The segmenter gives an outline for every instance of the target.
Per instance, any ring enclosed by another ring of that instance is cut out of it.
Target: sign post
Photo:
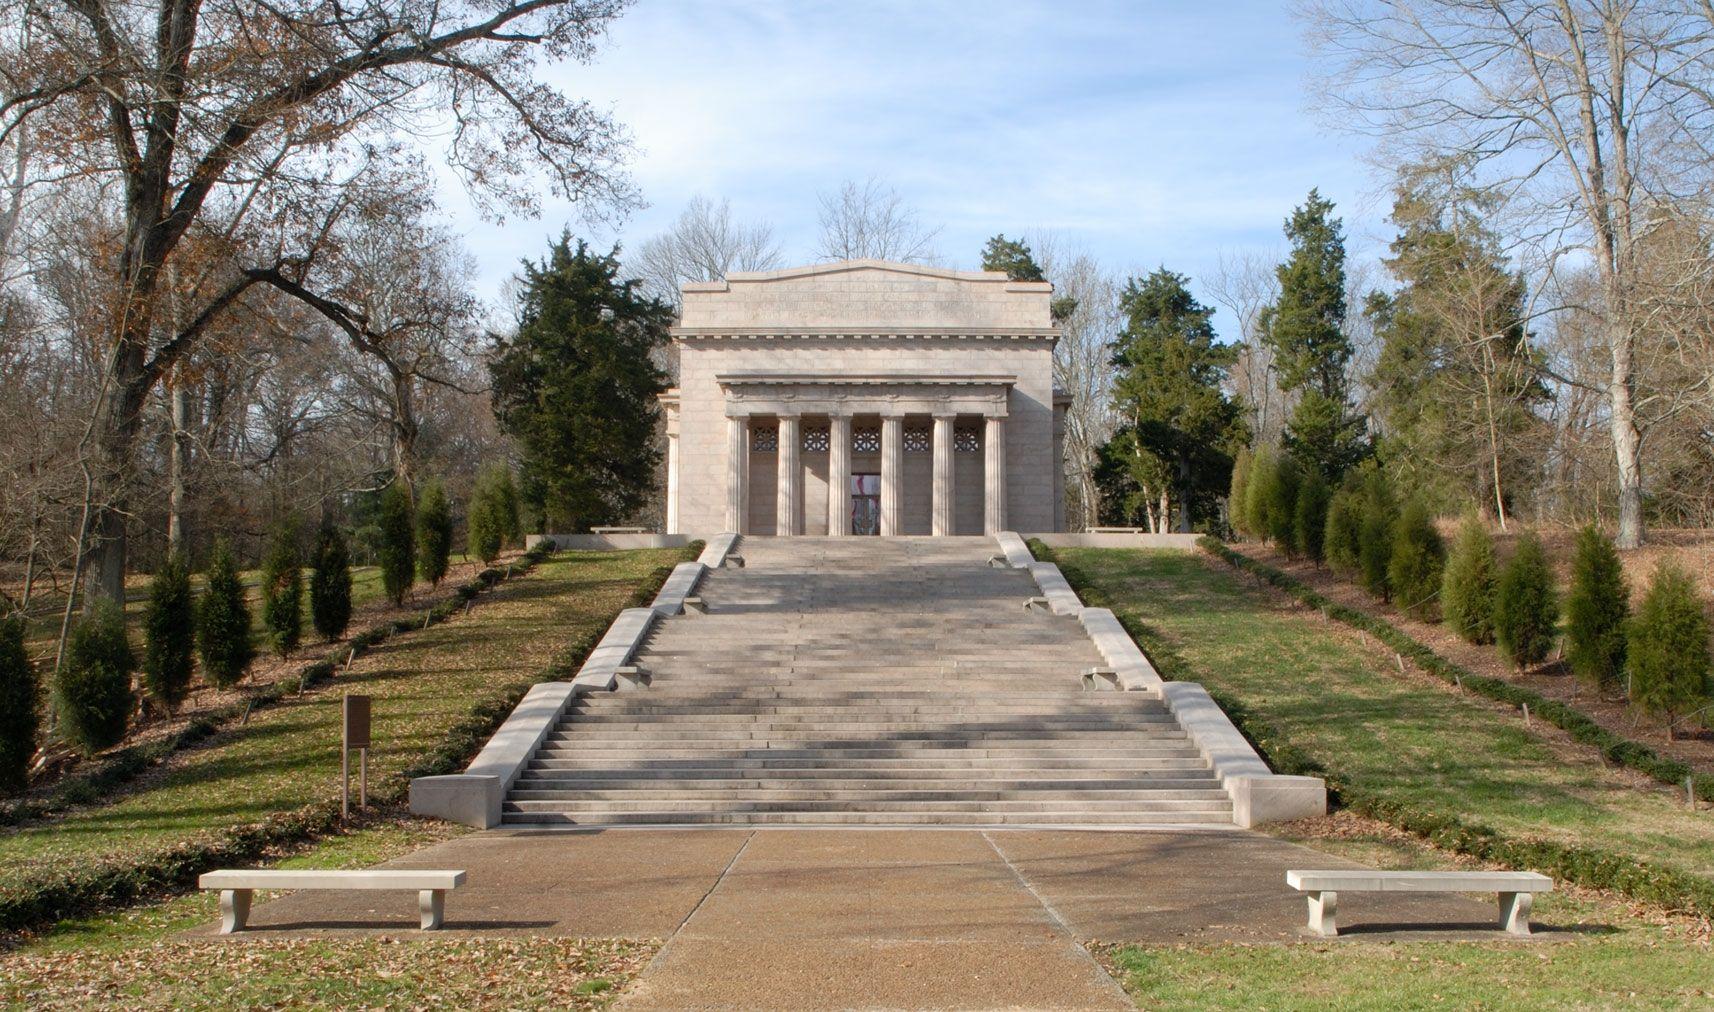
[[[343,698],[342,743],[342,819],[350,819],[349,795],[350,791],[350,753],[353,748],[359,751],[359,807],[367,807],[367,750],[370,744],[371,732],[371,696],[347,693]]]

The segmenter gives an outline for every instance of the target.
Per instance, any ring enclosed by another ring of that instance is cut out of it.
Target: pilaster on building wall
[[[1058,336],[1050,317],[1051,285],[1009,281],[1005,275],[861,260],[766,272],[734,274],[724,281],[684,285],[682,321],[672,334],[679,351],[680,383],[670,396],[676,433],[669,476],[669,513],[681,532],[702,538],[742,524],[747,534],[842,534],[858,504],[851,499],[852,477],[887,472],[896,482],[879,489],[883,518],[896,534],[983,534],[997,512],[1009,529],[1048,532],[1062,528],[1060,414],[1052,381],[1052,356]],[[896,429],[897,457],[886,467],[887,446],[865,447],[866,432]],[[998,508],[983,497],[996,488],[1004,490]],[[937,469],[935,442],[949,441]]]

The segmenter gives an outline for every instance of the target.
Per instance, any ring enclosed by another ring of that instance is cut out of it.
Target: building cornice
[[[933,328],[695,328],[674,327],[669,332],[673,340],[681,342],[754,340],[767,341],[809,339],[865,340],[873,341],[906,340],[945,340],[1001,341],[1057,343],[1061,333],[1058,328],[1009,328],[1003,329]]]

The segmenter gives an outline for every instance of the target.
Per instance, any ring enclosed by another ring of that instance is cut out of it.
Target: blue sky
[[[642,0],[616,24],[596,64],[545,68],[553,83],[610,111],[636,141],[632,175],[648,204],[616,231],[580,225],[575,208],[549,202],[541,218],[495,225],[478,220],[455,192],[446,200],[478,261],[482,294],[491,296],[522,255],[534,255],[565,224],[597,239],[635,245],[664,228],[694,194],[730,199],[736,217],[771,223],[788,263],[810,262],[817,234],[817,194],[874,175],[900,191],[926,223],[943,225],[937,249],[954,266],[975,266],[983,240],[992,234],[1047,230],[1121,272],[1166,265],[1196,277],[1212,268],[1223,251],[1280,248],[1280,221],[1313,185],[1339,203],[1356,255],[1369,257],[1384,244],[1385,188],[1361,161],[1363,142],[1330,132],[1306,105],[1304,82],[1311,70],[1297,26],[1281,2],[1010,3]]]

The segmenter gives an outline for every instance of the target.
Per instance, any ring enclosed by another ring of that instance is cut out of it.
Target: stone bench
[[[444,919],[444,892],[464,885],[465,872],[461,870],[301,870],[229,869],[209,872],[199,876],[199,887],[205,890],[220,889],[221,933],[228,934],[243,930],[248,917],[253,891],[257,889],[286,890],[393,890],[418,892],[421,930],[438,930]]]
[[[1499,921],[1502,928],[1512,935],[1528,936],[1530,932],[1529,918],[1534,893],[1552,891],[1553,883],[1547,876],[1530,872],[1320,870],[1287,870],[1286,881],[1289,886],[1308,895],[1308,928],[1319,935],[1329,937],[1337,935],[1337,894],[1341,892],[1493,892],[1499,893]]]

